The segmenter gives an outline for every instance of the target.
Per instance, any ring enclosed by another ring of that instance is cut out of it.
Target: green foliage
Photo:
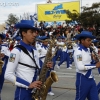
[[[78,21],[79,13],[75,10],[73,10],[73,12],[68,11],[70,10],[66,10],[66,14],[67,16],[70,20],[71,21]]]
[[[19,19],[17,16],[11,13],[11,14],[8,15],[8,19],[7,19],[6,23],[10,25],[13,24],[17,23]]]
[[[70,12],[67,11],[66,13],[69,19],[71,19],[71,21],[75,21],[80,22],[83,26],[87,27],[88,26],[93,26],[94,24],[98,24],[96,25],[100,26],[100,3],[93,3],[91,7],[82,6],[84,7],[82,7],[82,11],[80,14],[75,10],[73,10],[73,12],[68,11]]]
[[[79,17],[80,22],[84,25],[83,26],[87,27],[88,26],[93,26],[94,24],[98,24],[96,25],[100,26],[100,3],[94,3],[94,5],[93,3],[91,7],[84,7],[82,8],[83,10]]]

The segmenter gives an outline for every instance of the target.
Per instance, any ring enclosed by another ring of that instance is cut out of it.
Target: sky
[[[25,13],[34,14],[36,12],[37,4],[44,4],[48,1],[46,0],[24,0],[26,1],[18,0],[8,0],[10,1],[6,0],[0,0],[0,14],[1,12],[0,17],[0,24],[4,23],[7,19],[9,14],[12,13],[19,17]],[[83,7],[84,6],[91,6],[92,4],[98,2],[96,3],[100,2],[100,0],[80,0]],[[52,3],[58,3],[65,2],[76,1],[74,0],[52,0]]]

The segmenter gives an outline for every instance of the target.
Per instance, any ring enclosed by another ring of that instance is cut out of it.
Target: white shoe
[[[54,96],[54,93],[52,92],[48,92],[48,95],[53,96]]]
[[[57,65],[57,67],[56,65],[57,69],[60,69],[60,66]]]
[[[66,69],[73,69],[70,67],[68,68]]]
[[[54,70],[50,71],[53,72],[57,72]]]
[[[64,61],[62,64],[66,64]]]
[[[69,64],[70,67],[72,67],[72,64]]]

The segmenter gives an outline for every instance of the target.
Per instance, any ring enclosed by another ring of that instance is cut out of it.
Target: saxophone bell
[[[46,55],[45,60],[40,73],[39,78],[39,82],[40,80],[43,84],[41,88],[40,89],[36,89],[35,93],[33,93],[32,98],[34,100],[46,100],[47,94],[50,87],[53,83],[53,82],[57,82],[58,81],[58,77],[55,72],[52,71],[50,74],[50,75],[47,79],[46,77],[47,73],[49,70],[49,68],[47,66],[47,62],[52,60],[52,46],[53,48],[55,41],[54,43],[54,38],[53,40],[49,40],[50,44]]]
[[[38,91],[35,92],[39,92],[40,95],[33,95],[32,99],[33,97],[34,99],[35,100],[46,100],[46,98],[48,91],[50,87],[53,83],[58,81],[58,77],[55,72],[52,71],[50,74],[50,75],[46,80],[42,87],[41,86],[41,91],[36,90]]]

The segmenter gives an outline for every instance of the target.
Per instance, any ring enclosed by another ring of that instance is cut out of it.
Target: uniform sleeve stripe
[[[18,77],[17,76],[16,81],[27,86],[31,85],[30,84],[30,83]]]
[[[91,64],[89,65],[84,65],[87,66],[95,66],[95,64]]]
[[[2,45],[0,46],[9,47],[6,45]]]

